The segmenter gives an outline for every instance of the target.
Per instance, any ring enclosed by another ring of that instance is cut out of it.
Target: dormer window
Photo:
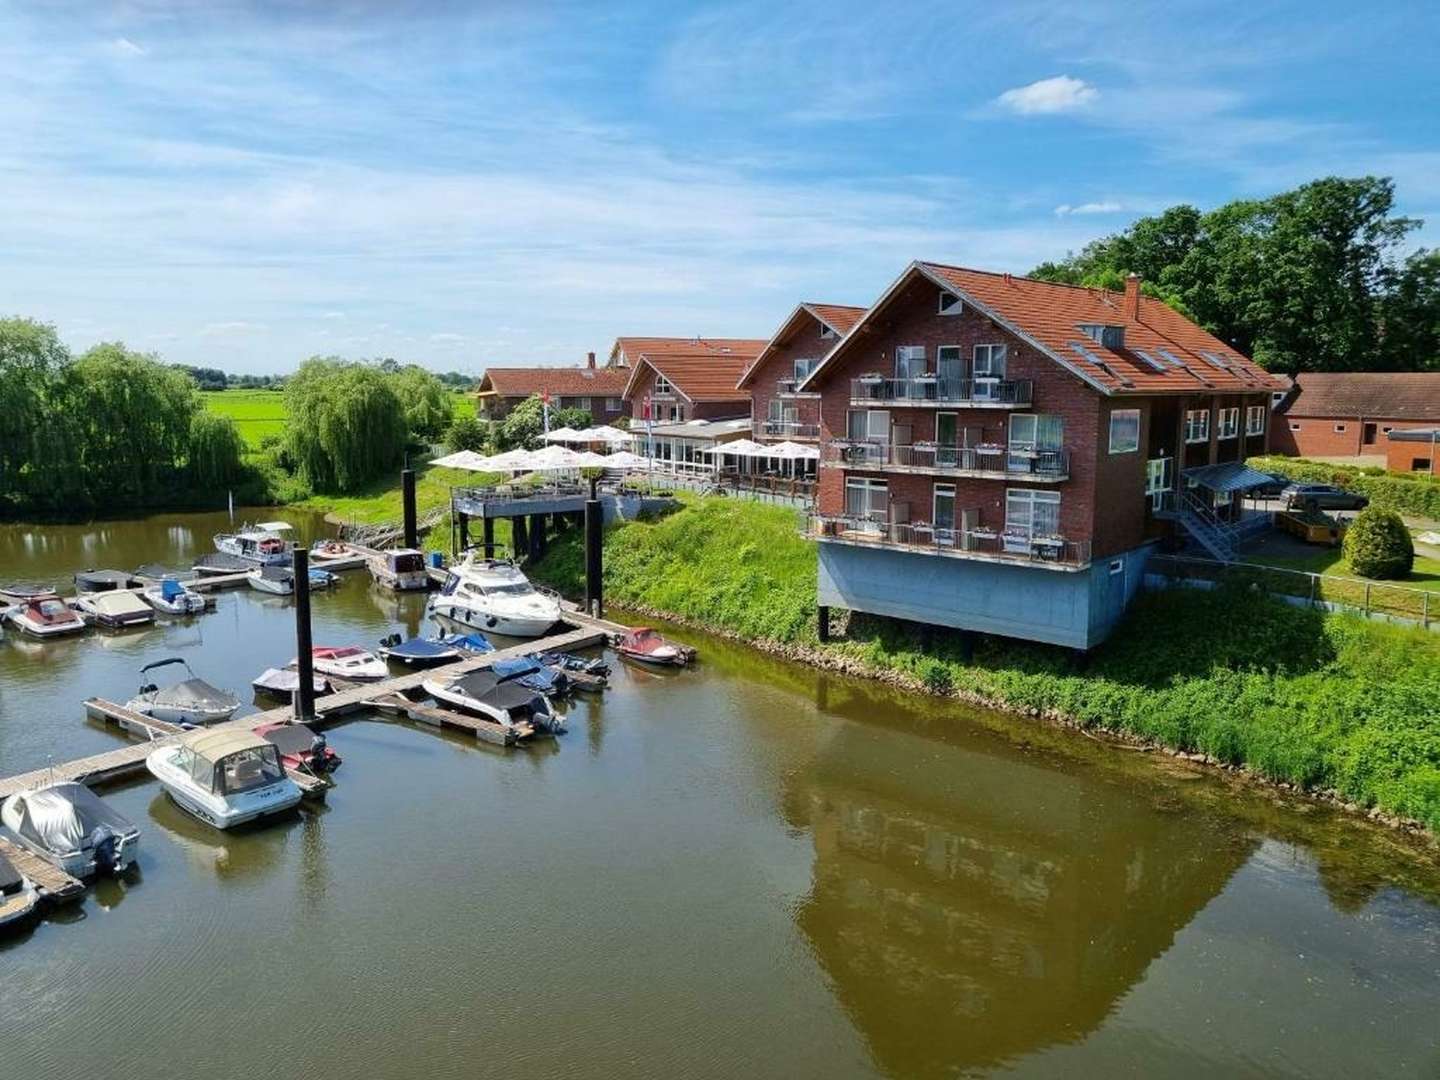
[[[941,290],[939,294],[938,307],[938,313],[942,315],[958,315],[962,313],[963,307],[961,299],[952,292]]]
[[[1079,324],[1078,329],[1096,343],[1106,348],[1116,350],[1124,348],[1124,327],[1118,325],[1096,324]]]
[[[822,324],[819,335],[821,340],[832,340],[838,338],[839,334],[834,328]]]

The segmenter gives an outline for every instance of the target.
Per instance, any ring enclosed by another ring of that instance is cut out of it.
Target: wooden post
[[[485,556],[488,558],[493,556],[494,536],[494,519],[487,517],[482,520],[482,537]]]
[[[413,469],[406,468],[402,472],[402,507],[404,527],[404,546],[413,549],[418,547],[418,529],[417,524],[415,474]]]
[[[1428,629],[1428,592],[1422,592],[1422,629]]]
[[[308,722],[314,719],[314,685],[309,570],[307,549],[297,545],[292,554],[294,582],[298,685],[292,708],[295,719],[300,722]]]
[[[459,551],[465,551],[469,546],[469,533],[468,529],[469,521],[469,516],[464,513],[458,513],[456,516],[458,522],[459,538]]]
[[[546,527],[544,514],[536,514],[531,516],[529,524],[529,560],[534,563],[544,557],[546,545]]]
[[[590,484],[590,493],[584,508],[585,578],[585,611],[595,617],[603,617],[603,508],[598,498],[596,479],[591,479]]]
[[[1370,610],[1370,601],[1371,587],[1369,582],[1365,583],[1364,596],[1364,614],[1368,617]]]
[[[830,608],[826,605],[820,605],[817,609],[817,638],[822,643],[830,642]]]
[[[512,554],[514,558],[519,559],[521,555],[528,551],[529,541],[526,519],[522,513],[511,518],[512,537],[511,542]]]

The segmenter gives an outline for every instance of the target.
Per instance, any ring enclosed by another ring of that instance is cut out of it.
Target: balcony
[[[1032,400],[1032,382],[1028,380],[1006,380],[998,378],[942,378],[931,374],[904,378],[890,378],[874,375],[851,379],[851,404],[857,406],[884,404],[921,407],[960,406],[971,408],[1005,408],[1028,407]]]
[[[764,437],[783,439],[794,441],[814,441],[819,439],[819,424],[782,420],[766,420],[759,422],[759,432]]]
[[[1063,450],[1037,450],[1019,447],[1011,449],[999,444],[983,444],[971,447],[944,446],[932,443],[897,445],[874,441],[834,440],[822,446],[821,460],[823,465],[882,470],[887,472],[982,478],[997,478],[1039,483],[1057,483],[1069,479],[1069,454]]]
[[[1052,570],[1073,571],[1085,568],[1091,561],[1090,541],[1073,541],[1057,535],[1031,535],[1019,530],[977,527],[964,531],[951,528],[938,528],[921,522],[899,523],[842,516],[811,515],[808,519],[807,536],[819,542],[846,544],[993,562],[1032,565]]]
[[[783,398],[819,398],[820,394],[816,392],[799,392],[798,387],[802,380],[794,378],[783,378],[777,380],[776,389],[777,396]]]

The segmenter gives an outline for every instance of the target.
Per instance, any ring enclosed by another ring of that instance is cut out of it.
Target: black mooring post
[[[590,482],[590,494],[584,509],[585,581],[585,611],[597,618],[602,617],[603,609],[602,584],[603,570],[602,556],[603,518],[602,506],[597,496],[597,481],[593,478]]]
[[[292,553],[294,579],[298,686],[294,699],[293,711],[296,721],[308,722],[314,719],[314,687],[308,551],[302,547],[297,546]]]
[[[817,607],[817,637],[820,642],[825,643],[830,640],[830,608],[824,604]]]
[[[459,546],[458,551],[464,552],[469,546],[469,515],[462,513],[458,513],[456,517],[458,521],[459,539]]]
[[[530,526],[530,562],[536,562],[543,558],[546,550],[546,516],[542,514],[531,515]]]
[[[494,519],[487,517],[483,519],[482,532],[484,552],[486,557],[491,557],[493,553],[494,541]]]
[[[414,470],[407,468],[402,471],[402,498],[404,529],[404,543],[407,548],[418,548],[418,529],[417,525],[415,475]]]
[[[521,514],[511,518],[511,527],[512,531],[511,546],[513,557],[518,560],[522,554],[528,551],[529,542],[525,516]]]

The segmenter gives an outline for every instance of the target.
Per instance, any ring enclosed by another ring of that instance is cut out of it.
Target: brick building
[[[1235,497],[1264,478],[1243,466],[1245,457],[1264,451],[1272,396],[1283,384],[1161,302],[1142,295],[1134,277],[1123,294],[934,264],[913,263],[842,337],[798,389],[820,395],[821,465],[812,534],[820,543],[819,591],[822,614],[831,606],[1084,648],[1103,640],[1138,587],[1152,545],[1179,526],[1212,551],[1231,543]]]
[[[750,416],[750,394],[735,387],[740,377],[768,343],[757,339],[706,339],[696,338],[618,338],[611,354],[611,366],[628,369],[623,395],[635,421],[651,419],[656,423],[679,423],[695,420],[729,419]],[[648,401],[651,411],[647,418],[644,409]]]
[[[631,414],[623,392],[630,373],[611,365],[597,367],[594,352],[588,354],[586,366],[579,367],[490,367],[482,376],[477,389],[477,412],[485,419],[502,419],[516,406],[533,395],[548,395],[554,408],[580,408],[589,411],[595,424],[608,424]]]
[[[800,392],[799,386],[864,314],[865,308],[804,302],[798,305],[737,383],[737,389],[749,392],[754,439],[761,442],[813,442],[819,439],[819,392]]]
[[[1386,467],[1389,471],[1425,473],[1432,475],[1440,475],[1440,426],[1397,429],[1386,434]]]
[[[1345,373],[1305,373],[1298,375],[1279,405],[1271,445],[1276,452],[1314,458],[1386,455],[1388,432],[1431,427],[1440,422],[1440,372],[1414,373],[1349,372]]]

